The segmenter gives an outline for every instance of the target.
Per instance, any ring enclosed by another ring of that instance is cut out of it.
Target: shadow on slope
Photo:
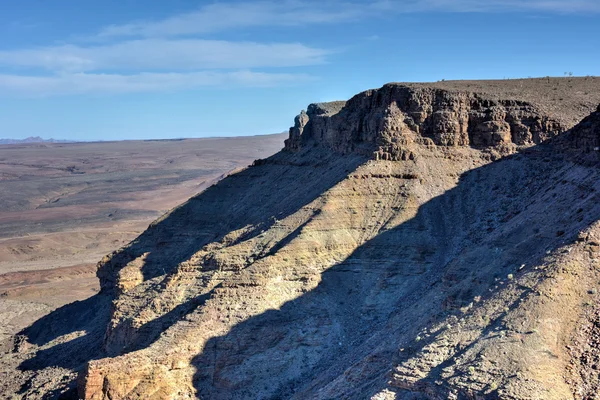
[[[309,158],[306,150],[295,154],[281,152],[265,160],[260,160],[252,167],[227,177],[156,221],[141,235],[126,247],[116,252],[100,266],[98,275],[102,283],[102,291],[89,299],[64,306],[37,321],[17,336],[22,344],[31,343],[40,347],[33,356],[20,364],[20,369],[39,373],[46,368],[57,367],[78,371],[91,360],[106,356],[105,335],[114,307],[115,292],[114,288],[119,270],[130,262],[142,257],[143,284],[155,278],[166,277],[182,262],[187,261],[206,244],[222,241],[231,231],[243,230],[242,234],[228,245],[257,235],[278,220],[286,217],[312,201],[366,161],[365,157],[351,156],[342,159],[326,150],[311,149]],[[209,293],[181,305],[149,322],[140,329],[139,341],[120,350],[126,352],[148,346],[169,326],[203,303]],[[18,345],[16,351],[28,351],[28,345]],[[31,386],[31,381],[23,389],[24,394]]]
[[[352,156],[341,158],[324,149],[312,148],[296,153],[280,152],[264,160],[257,160],[254,166],[231,175],[192,198],[152,224],[146,231],[126,247],[116,252],[104,268],[108,274],[117,270],[139,257],[144,257],[141,270],[145,281],[167,274],[180,263],[187,260],[209,243],[219,243],[230,233],[242,230],[241,235],[227,245],[231,245],[251,238],[268,229],[275,221],[283,219],[318,197],[345,177],[359,165],[366,161],[366,157]],[[114,276],[107,276],[101,271],[99,277],[108,281],[102,288],[107,288],[114,283]]]
[[[596,176],[596,171],[575,165],[556,156],[552,147],[543,145],[462,174],[456,187],[422,205],[415,217],[397,226],[382,230],[345,260],[322,273],[322,280],[317,288],[275,310],[268,311],[235,326],[228,334],[211,339],[193,362],[196,371],[194,382],[199,398],[225,399],[336,398],[364,398],[385,386],[400,347],[410,343],[415,353],[423,349],[425,342],[414,346],[414,339],[422,329],[453,314],[479,296],[484,299],[494,294],[500,280],[511,274],[521,273],[515,268],[522,264],[532,265],[541,260],[547,252],[574,241],[578,232],[596,220],[599,214],[596,188],[582,183],[584,177]]]
[[[15,336],[15,351],[20,352],[30,351],[30,343],[39,347],[32,357],[26,359],[18,366],[21,371],[40,371],[48,367],[59,367],[76,370],[90,360],[103,357],[102,341],[110,316],[111,297],[103,294],[97,294],[87,299],[63,306],[38,320]],[[68,395],[63,394],[67,387],[57,388],[51,393],[46,393],[45,398],[60,398],[64,396],[77,398],[74,381],[69,386]],[[19,393],[24,395],[31,388],[33,383],[31,379],[24,384]]]
[[[193,381],[199,395],[206,398],[256,398],[317,397],[316,390],[344,381],[336,391],[343,397],[361,397],[384,384],[398,350],[423,327],[452,313],[477,296],[489,296],[489,289],[519,263],[531,264],[550,250],[573,240],[576,233],[593,221],[598,214],[595,187],[581,185],[582,168],[556,158],[548,146],[540,146],[525,153],[515,155],[465,173],[456,187],[422,205],[413,219],[382,230],[344,261],[324,271],[319,287],[276,310],[266,312],[235,326],[228,334],[211,339],[193,362],[197,371]],[[169,273],[208,243],[221,240],[230,232],[248,227],[233,243],[248,239],[311,202],[366,161],[363,157],[340,157],[317,147],[298,154],[277,154],[260,165],[228,177],[154,223],[150,229],[109,261],[113,274],[131,260],[148,253],[142,268],[146,281]],[[114,296],[107,285],[102,293],[85,301],[68,305],[46,316],[22,332],[26,340],[41,347],[34,357],[22,363],[20,368],[38,372],[48,367],[61,367],[77,371],[88,361],[103,356],[103,338]],[[137,341],[126,351],[148,347],[164,331],[200,306],[210,296],[210,292],[185,303],[147,323]],[[302,226],[280,241],[264,257],[272,256],[301,235]],[[110,274],[105,276],[106,282],[115,283]]]

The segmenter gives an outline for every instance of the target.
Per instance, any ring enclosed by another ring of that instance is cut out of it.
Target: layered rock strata
[[[87,399],[283,399],[442,399],[507,398],[573,399],[591,395],[600,388],[590,376],[596,355],[600,250],[600,172],[596,164],[576,163],[561,140],[552,140],[563,128],[549,115],[544,115],[533,105],[517,100],[495,100],[473,93],[390,85],[360,94],[346,102],[313,105],[297,117],[283,151],[225,179],[154,222],[136,241],[101,260],[98,271],[102,292],[84,304],[69,306],[22,334],[13,351],[28,374],[21,393],[33,398],[43,391]],[[593,151],[598,131],[594,115],[565,135],[569,149],[585,153]],[[69,313],[93,310],[94,318],[68,318]]]
[[[306,111],[297,116],[285,146],[286,150],[298,150],[305,142],[312,141],[324,145],[342,153],[357,151],[367,154],[375,149],[378,158],[390,160],[404,160],[411,157],[402,148],[409,143],[431,144],[441,146],[471,146],[477,148],[504,145],[521,146],[539,144],[565,130],[555,119],[541,113],[533,104],[516,100],[493,100],[474,93],[428,88],[414,88],[396,84],[389,84],[379,89],[364,92],[345,102],[311,104]]]

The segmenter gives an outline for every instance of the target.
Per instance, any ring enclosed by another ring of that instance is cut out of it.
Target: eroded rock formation
[[[12,355],[23,371],[21,393],[35,399],[43,391],[86,399],[183,398],[224,399],[364,399],[581,398],[598,391],[598,381],[589,379],[596,355],[597,330],[594,326],[599,311],[600,261],[600,171],[595,163],[579,163],[567,150],[594,151],[599,126],[594,115],[566,135],[568,146],[554,138],[562,129],[552,116],[541,113],[535,105],[515,100],[494,100],[472,93],[388,85],[342,102],[313,105],[297,117],[285,150],[225,179],[154,222],[137,240],[103,259],[97,271],[103,291],[85,304],[69,305],[16,338]],[[83,308],[94,310],[95,319],[70,319],[68,315]]]
[[[406,160],[408,155],[402,148],[409,143],[429,143],[441,146],[472,146],[478,148],[513,144],[519,146],[538,144],[564,131],[559,122],[544,114],[532,104],[516,100],[493,100],[474,93],[452,91],[424,87],[414,88],[396,84],[390,84],[378,89],[364,92],[345,102],[312,104],[296,118],[294,127],[290,128],[290,137],[286,142],[286,150],[298,150],[307,140],[325,145],[341,153],[357,151],[367,154],[377,148],[379,158],[391,160]]]

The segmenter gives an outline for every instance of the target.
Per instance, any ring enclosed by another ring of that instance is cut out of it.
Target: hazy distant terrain
[[[0,138],[0,145],[14,144],[37,143],[68,143],[73,141],[65,140],[56,140],[51,138],[49,139],[44,139],[38,136],[33,137],[28,137],[24,139],[16,139],[4,138]]]
[[[0,330],[0,337],[21,327],[48,311],[64,303],[87,297],[97,291],[95,264],[106,254],[132,240],[160,215],[209,186],[231,171],[251,164],[253,160],[271,155],[283,146],[283,135],[266,135],[253,137],[82,143],[36,143],[4,145],[0,147],[0,315],[5,322]]]

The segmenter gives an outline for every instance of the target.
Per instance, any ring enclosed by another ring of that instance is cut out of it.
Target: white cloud
[[[370,2],[360,3],[355,3],[335,1],[327,2],[288,0],[286,1],[265,1],[218,3],[207,5],[197,10],[155,21],[142,21],[121,25],[108,26],[99,33],[98,37],[124,37],[129,36],[152,37],[164,37],[194,35],[222,31],[230,29],[263,26],[300,26],[310,24],[340,22],[355,19],[364,15],[365,10],[371,7]]]
[[[0,73],[0,91],[29,95],[44,95],[94,93],[122,93],[170,90],[211,86],[264,86],[287,85],[312,79],[308,74],[257,72],[261,69],[300,67],[325,63],[331,51],[298,43],[270,43],[246,41],[242,42],[200,38],[204,35],[256,27],[286,27],[291,29],[317,24],[347,23],[358,20],[392,16],[403,13],[432,12],[491,12],[600,13],[600,0],[577,0],[569,1],[547,0],[355,0],[318,1],[314,0],[249,1],[216,2],[189,12],[153,21],[142,21],[109,26],[101,30],[94,38],[102,41],[0,51],[0,67],[4,67],[4,74]],[[24,71],[34,71],[28,77]]]
[[[0,91],[12,94],[43,96],[62,94],[146,92],[205,87],[256,87],[289,85],[314,79],[310,75],[298,73],[262,72],[256,70],[267,68],[299,67],[324,63],[328,51],[303,45],[299,43],[273,43],[235,42],[219,40],[146,38],[135,40],[127,40],[109,44],[96,44],[78,45],[70,44],[35,48],[0,51],[0,67],[4,67],[4,74],[0,71]]]
[[[245,68],[306,66],[323,63],[328,52],[324,50],[305,46],[297,43],[268,44],[249,42],[234,42],[214,40],[186,39],[175,40],[153,39],[127,41],[109,45],[83,47],[72,45],[55,46],[42,48],[7,51],[0,51],[0,65],[16,67],[41,68],[54,71],[64,71],[149,70],[173,71],[224,68],[238,69]]]
[[[235,29],[258,27],[301,26],[313,24],[336,23],[354,20],[392,13],[431,12],[520,12],[536,11],[562,13],[600,12],[600,2],[596,0],[411,0],[335,1],[290,0],[286,1],[255,1],[220,3],[211,4],[196,10],[155,21],[142,21],[105,27],[96,38],[124,37],[170,37],[196,35]]]
[[[242,70],[230,72],[217,72],[211,71],[183,73],[141,73],[133,75],[112,74],[69,73],[52,76],[28,76],[4,74],[0,74],[0,91],[11,94],[30,96],[44,96],[74,94],[112,94],[190,89],[205,87],[266,87],[302,84],[315,78],[305,74],[275,73],[265,73]]]

